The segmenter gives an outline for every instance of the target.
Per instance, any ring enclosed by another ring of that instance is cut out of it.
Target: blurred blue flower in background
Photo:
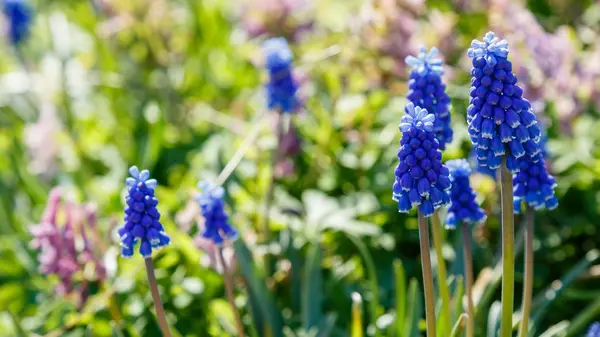
[[[136,166],[132,166],[129,170],[131,176],[126,179],[128,190],[126,201],[127,205],[125,209],[124,224],[118,231],[121,240],[122,254],[125,258],[133,256],[133,248],[138,241],[141,241],[139,252],[144,257],[151,257],[152,250],[170,244],[170,239],[160,222],[160,214],[157,209],[158,200],[154,195],[154,190],[157,185],[156,179],[149,179],[150,175],[148,170],[140,171]]]
[[[301,106],[297,97],[298,86],[292,74],[292,62],[293,58],[292,53],[285,39],[280,37],[266,40],[263,47],[265,54],[265,66],[269,75],[268,81],[265,87],[267,99],[267,105],[269,109],[276,110],[285,113],[290,113],[296,110]]]
[[[554,190],[556,186],[556,180],[548,173],[545,162],[540,152],[537,162],[526,157],[519,160],[519,172],[513,175],[514,195],[514,213],[520,213],[521,209],[521,204],[524,202],[529,206],[537,210],[545,208],[550,210],[555,209],[558,205],[558,200],[555,194]]]
[[[450,198],[451,202],[446,221],[447,227],[454,229],[458,225],[462,223],[473,224],[481,222],[487,218],[484,210],[480,208],[476,201],[476,195],[470,185],[469,178],[471,171],[468,161],[464,159],[458,159],[445,162],[450,172],[450,178],[452,185],[450,191]]]
[[[8,33],[10,41],[15,45],[21,44],[29,35],[30,28],[33,18],[32,9],[26,1],[22,0],[3,0],[3,12],[7,19],[8,23]]]
[[[593,322],[588,329],[587,334],[586,332],[586,337],[600,337],[600,322]]]
[[[421,47],[418,56],[407,56],[405,60],[406,64],[412,68],[409,77],[410,79],[408,83],[409,89],[407,95],[407,99],[419,107],[427,109],[427,111],[435,116],[434,129],[435,134],[440,144],[440,149],[444,150],[447,143],[452,142],[453,132],[451,128],[450,113],[450,98],[446,92],[446,86],[442,82],[443,67],[441,59],[437,57],[438,53],[438,49],[434,47],[428,53],[425,47]]]
[[[474,40],[467,53],[473,60],[473,64],[470,97],[470,104],[467,111],[468,131],[472,142],[476,148],[476,153],[479,165],[495,169],[500,168],[501,158],[505,154],[508,168],[513,174],[519,171],[517,159],[525,156],[534,161],[538,160],[540,151],[538,143],[542,136],[530,103],[522,97],[523,91],[517,84],[517,79],[512,70],[512,63],[507,59],[508,53],[508,43],[504,40],[500,40],[491,31],[485,35],[483,42]]]
[[[205,180],[198,183],[198,187],[201,192],[195,198],[201,208],[201,212],[205,220],[204,225],[204,230],[202,234],[203,238],[210,240],[217,245],[221,245],[224,240],[235,240],[238,235],[237,230],[229,224],[228,219],[229,217],[226,213],[224,208],[225,204],[223,198],[225,193],[223,188]]]
[[[435,116],[424,109],[417,106],[410,102],[405,107],[406,113],[401,119],[400,130],[403,134],[400,142],[401,146],[397,153],[400,161],[395,170],[395,182],[393,186],[393,199],[398,202],[398,208],[400,212],[408,212],[416,205],[426,218],[433,215],[435,209],[447,204],[450,200],[447,191],[451,185],[448,168],[441,164],[442,155],[439,149],[439,143],[435,136],[433,131]]]

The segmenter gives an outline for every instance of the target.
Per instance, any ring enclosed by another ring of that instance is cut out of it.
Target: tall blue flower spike
[[[450,178],[452,185],[450,191],[450,197],[451,203],[446,220],[447,228],[453,229],[462,223],[473,224],[481,222],[486,219],[486,215],[476,202],[476,195],[470,185],[469,178],[471,171],[469,164],[465,159],[458,159],[445,162],[450,172]]]
[[[476,172],[486,175],[494,179],[496,179],[496,171],[492,169],[490,169],[487,165],[485,166],[480,165],[478,160],[477,159],[476,149],[472,148],[469,155],[469,160],[474,168]]]
[[[221,186],[216,186],[210,182],[205,180],[198,183],[198,187],[201,192],[195,197],[201,209],[201,213],[205,219],[205,225],[202,237],[211,241],[217,245],[221,245],[226,240],[235,240],[238,236],[237,230],[229,224],[227,215],[224,208],[225,204],[223,200],[225,192]]]
[[[405,108],[406,114],[402,117],[399,127],[402,135],[398,152],[399,163],[395,170],[395,182],[393,186],[393,199],[398,202],[398,208],[400,212],[408,212],[414,207],[418,207],[425,217],[430,217],[436,209],[449,203],[450,199],[447,192],[451,185],[448,168],[441,164],[442,155],[439,149],[439,143],[433,132],[435,116],[423,108],[416,106],[412,103],[408,103]]]
[[[540,139],[541,133],[530,103],[522,97],[523,91],[517,84],[517,77],[513,74],[511,62],[507,59],[508,53],[508,44],[505,40],[501,40],[492,32],[488,32],[482,41],[473,40],[467,55],[472,58],[473,67],[470,94],[470,104],[467,111],[468,131],[475,148],[479,165],[488,167],[495,170],[501,166],[502,156],[506,156],[507,166],[512,173],[518,172],[519,166],[516,159],[526,156],[534,161],[538,161],[540,149],[538,143]]]
[[[132,166],[129,170],[131,176],[126,179],[128,190],[126,198],[127,205],[125,209],[124,224],[118,231],[120,238],[122,249],[122,256],[127,257],[133,256],[134,252],[134,247],[139,240],[141,242],[139,250],[140,254],[144,257],[150,257],[153,250],[166,245],[170,244],[170,239],[160,222],[160,214],[157,208],[158,200],[153,194],[158,182],[154,179],[149,179],[150,175],[149,170],[144,170],[140,171],[136,166]]]
[[[285,39],[280,37],[266,40],[264,44],[265,60],[265,66],[269,74],[269,78],[265,87],[267,99],[267,105],[269,109],[277,110],[283,113],[291,113],[298,109],[300,105],[297,95],[298,87],[292,73],[292,53]]]
[[[440,149],[444,150],[446,145],[452,141],[453,133],[451,128],[450,113],[450,98],[446,92],[446,86],[442,83],[443,67],[441,59],[437,58],[438,53],[438,49],[434,47],[428,53],[425,47],[421,47],[420,51],[417,57],[413,56],[406,57],[405,62],[408,66],[412,67],[409,77],[409,91],[406,97],[416,106],[427,109],[427,111],[435,116],[434,129],[435,134],[440,144]]]
[[[586,337],[600,337],[600,323],[598,322],[593,322],[588,329],[587,334],[586,332]]]
[[[548,173],[545,162],[540,153],[536,162],[528,158],[523,158],[518,160],[520,171],[513,175],[514,210],[515,214],[521,213],[521,206],[523,203],[537,210],[544,209],[552,210],[558,206],[558,200],[555,194],[554,190],[556,186],[556,180]]]
[[[25,0],[3,0],[3,10],[8,22],[8,35],[12,44],[17,45],[21,44],[29,35],[30,28],[33,17],[31,8]]]

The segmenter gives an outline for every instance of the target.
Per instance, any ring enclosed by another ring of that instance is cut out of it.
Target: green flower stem
[[[240,318],[239,313],[235,305],[233,289],[233,278],[228,267],[223,254],[223,247],[217,247],[217,253],[223,272],[223,277],[225,285],[227,297],[232,309],[234,319],[238,333],[238,337],[244,337],[245,335],[243,325]]]
[[[270,226],[270,214],[274,193],[276,178],[276,165],[279,159],[279,145],[281,142],[283,134],[283,128],[282,121],[283,123],[282,113],[279,111],[275,111],[276,117],[276,132],[277,142],[276,147],[271,155],[270,179],[267,187],[263,215],[263,222],[261,227],[263,236],[264,244],[269,244],[271,239]],[[270,277],[271,262],[268,251],[265,255],[265,272],[267,277]]]
[[[533,272],[534,260],[533,244],[534,234],[534,211],[531,207],[527,207],[526,214],[525,248],[525,259],[524,282],[523,292],[522,313],[522,317],[519,332],[519,337],[526,337],[528,332],[529,316],[530,316],[533,293],[533,282],[534,276]]]
[[[425,302],[426,314],[427,337],[436,337],[436,324],[434,300],[433,280],[431,262],[429,250],[430,248],[428,222],[419,209],[418,214],[418,220],[420,243],[421,257],[423,277]]]
[[[474,282],[472,257],[471,236],[470,230],[467,223],[462,222],[461,225],[463,244],[464,268],[466,285],[467,307],[467,313],[469,317],[467,321],[467,337],[473,337],[475,328],[475,315],[473,297],[472,291]]]
[[[157,281],[155,276],[153,262],[151,257],[147,257],[143,260],[145,260],[146,269],[148,280],[156,311],[157,320],[160,328],[164,337],[172,337],[166,320],[166,316],[164,310],[160,297],[158,290]]]
[[[514,213],[512,176],[506,165],[506,159],[504,156],[502,162],[500,169],[501,191],[502,227],[502,271],[501,318],[500,337],[511,337],[512,333],[512,319],[514,299]]]
[[[442,301],[441,315],[442,329],[445,335],[450,335],[451,331],[450,300],[450,293],[447,282],[447,274],[445,261],[443,255],[443,246],[442,227],[438,210],[437,209],[432,217],[432,231],[435,253],[436,253],[438,274],[438,283],[439,291]]]

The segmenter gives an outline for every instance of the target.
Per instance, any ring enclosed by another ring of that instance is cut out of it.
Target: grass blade
[[[351,240],[358,249],[364,261],[366,268],[368,272],[368,281],[369,289],[371,293],[371,297],[369,301],[369,306],[370,322],[376,328],[375,336],[379,336],[379,332],[377,331],[376,324],[377,318],[379,314],[379,298],[378,283],[375,265],[374,261],[365,244],[359,239],[351,235],[346,236]]]
[[[588,306],[573,319],[566,332],[566,337],[578,336],[590,323],[600,316],[600,298],[597,298],[593,303]]]
[[[321,261],[321,249],[318,243],[314,243],[310,245],[304,272],[303,293],[305,296],[302,297],[302,318],[304,330],[309,331],[314,327],[318,325],[322,318],[322,312],[321,308],[323,292],[322,286]]]
[[[498,300],[492,303],[489,311],[487,325],[487,337],[498,337],[498,333],[501,311],[501,304]]]
[[[466,322],[469,318],[467,314],[466,313],[462,313],[458,318],[455,323],[452,329],[450,337],[457,337],[462,334],[462,333],[467,322]]]
[[[405,327],[406,309],[406,277],[403,265],[401,260],[394,260],[394,273],[396,277],[396,320],[395,324],[396,328],[396,336],[401,337],[405,337],[406,335],[404,328]]]
[[[453,320],[456,321],[459,319],[463,312],[464,311],[463,306],[463,300],[465,292],[464,284],[464,280],[461,274],[456,277],[456,284],[454,296],[454,311]],[[468,318],[471,319],[473,318]]]
[[[405,322],[407,323],[405,329],[405,336],[410,337],[416,337],[420,336],[419,325],[423,309],[420,299],[419,285],[417,280],[413,278],[410,282],[409,287],[407,299],[407,313]]]

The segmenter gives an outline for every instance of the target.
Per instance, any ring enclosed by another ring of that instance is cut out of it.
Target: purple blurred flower
[[[217,245],[222,245],[225,240],[235,240],[238,236],[238,232],[229,222],[229,217],[225,211],[225,203],[223,199],[225,192],[221,186],[217,186],[210,182],[205,180],[198,183],[198,187],[201,191],[195,198],[201,208],[201,212],[204,218],[204,228],[201,236]]]
[[[39,250],[38,260],[40,264],[39,269],[42,274],[58,276],[60,282],[56,287],[56,292],[60,295],[70,294],[76,291],[80,294],[80,301],[84,303],[87,292],[87,282],[82,282],[76,287],[77,274],[82,272],[90,264],[95,272],[90,281],[102,281],[106,279],[106,269],[97,252],[97,247],[89,240],[88,231],[96,224],[89,221],[95,218],[95,213],[88,209],[87,217],[83,215],[86,211],[85,206],[66,201],[62,210],[65,218],[63,227],[58,225],[57,218],[60,210],[62,194],[60,190],[56,188],[51,191],[46,209],[39,224],[30,226],[30,231],[33,237],[30,245],[34,249]],[[79,236],[83,243],[82,249],[78,249],[76,245]]]
[[[600,324],[599,322],[595,322],[590,325],[586,334],[586,337],[600,337]]]
[[[287,132],[282,135],[277,151],[277,161],[275,167],[275,174],[277,178],[292,176],[295,170],[294,157],[301,152],[301,140],[293,124],[290,124]]]
[[[283,36],[293,41],[297,40],[305,33],[311,30],[314,22],[313,13],[313,4],[311,0],[246,0],[244,5],[241,6],[241,22],[248,35],[255,37],[265,35],[270,37]]]

